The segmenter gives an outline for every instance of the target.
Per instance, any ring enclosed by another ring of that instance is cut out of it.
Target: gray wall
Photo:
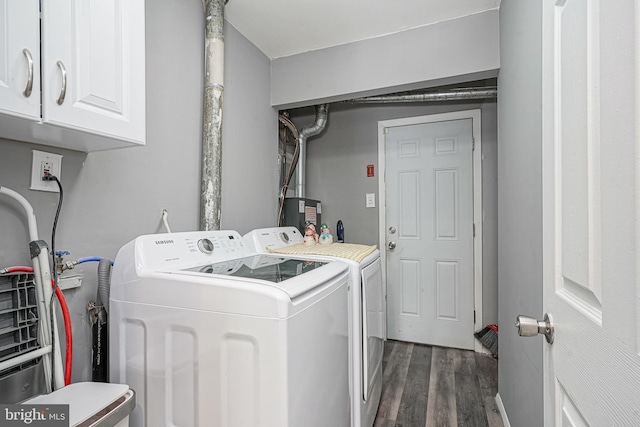
[[[256,228],[270,227],[276,225],[278,198],[278,111],[270,106],[270,60],[231,26],[227,25],[225,36],[225,83],[223,125],[222,215],[220,228],[236,230],[243,234]]]
[[[328,124],[322,134],[308,139],[306,195],[310,198],[322,201],[322,221],[327,223],[334,234],[337,220],[341,219],[345,226],[345,241],[366,244],[378,244],[379,225],[378,178],[380,172],[378,166],[378,121],[455,111],[482,108],[483,211],[483,324],[496,323],[498,318],[497,297],[497,139],[497,111],[496,102],[465,103],[459,102],[404,105],[405,106],[332,104],[329,108]],[[309,108],[290,110],[292,118],[299,129],[314,122],[314,109]],[[365,193],[376,193],[376,208],[365,208]],[[376,177],[366,177],[366,167],[369,163],[375,165]]]
[[[494,77],[499,67],[499,36],[498,13],[496,9],[380,37],[272,60],[271,93],[272,105],[289,108],[347,99],[354,97],[449,84]]]
[[[516,316],[520,314],[542,317],[542,239],[541,92],[541,53],[542,7],[541,2],[503,0],[500,8],[501,40],[501,67],[499,79],[498,119],[498,154],[499,268],[498,272],[499,290],[500,353],[499,358],[499,391],[512,427],[538,427],[543,425],[543,340],[519,338],[513,326]]]
[[[71,251],[70,259],[93,255],[113,258],[123,244],[141,234],[162,232],[161,209],[167,208],[172,231],[196,230],[199,224],[200,165],[204,34],[202,0],[186,0],[169,2],[156,2],[146,11],[147,111],[147,146],[87,154],[12,141],[0,140],[0,184],[23,194],[33,206],[39,221],[39,237],[50,243],[51,230],[58,194],[28,191],[32,149],[62,154],[62,180],[64,187],[64,203],[56,238],[56,249]],[[226,31],[226,57],[223,164],[222,226],[245,233],[255,226],[272,225],[275,221],[277,198],[277,112],[269,106],[269,60],[229,25]],[[97,292],[96,263],[80,265],[74,272],[82,272],[84,280],[81,288],[65,291],[70,307],[74,333],[74,381],[90,379],[90,330],[87,324],[86,304]],[[22,213],[10,199],[1,197],[0,205],[0,266],[29,264],[26,228]],[[258,160],[248,168],[242,153],[254,153]]]

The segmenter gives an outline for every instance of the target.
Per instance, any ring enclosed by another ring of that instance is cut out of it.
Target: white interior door
[[[467,118],[388,128],[385,152],[386,242],[388,337],[398,340],[469,349],[474,348],[474,262],[473,229],[474,216],[473,201],[473,119]]]
[[[638,24],[637,1],[554,0],[544,2],[543,35],[543,154],[544,306],[555,322],[555,342],[551,345],[545,344],[545,426],[640,426],[640,279],[640,216],[639,131]]]

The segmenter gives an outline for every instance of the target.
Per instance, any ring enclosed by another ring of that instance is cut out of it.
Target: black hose
[[[55,336],[56,332],[54,326],[54,308],[56,292],[58,285],[57,269],[55,263],[55,239],[58,221],[63,201],[63,189],[61,183],[57,177],[50,175],[48,181],[54,180],[59,188],[59,195],[57,208],[52,228],[51,247],[51,251],[53,270],[53,289],[49,304],[50,309],[51,343],[51,361],[51,391],[55,390]],[[45,286],[49,286],[49,282],[42,285]]]
[[[93,323],[92,332],[93,336],[92,355],[92,382],[108,382],[109,373],[108,368],[108,324],[106,320],[106,313],[103,308],[97,307],[96,321]]]

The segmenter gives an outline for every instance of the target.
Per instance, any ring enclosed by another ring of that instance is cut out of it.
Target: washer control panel
[[[180,269],[240,258],[250,255],[250,251],[237,231],[214,230],[216,231],[204,231],[150,235],[141,236],[136,239],[136,250],[138,259],[146,269],[153,269],[159,271],[165,271],[175,269]]]
[[[304,238],[300,231],[296,227],[288,226],[286,227],[279,227],[259,229],[254,230],[248,233],[243,236],[245,243],[249,246],[250,250],[260,253],[264,253],[269,251],[269,249],[276,249],[300,243],[302,243]]]

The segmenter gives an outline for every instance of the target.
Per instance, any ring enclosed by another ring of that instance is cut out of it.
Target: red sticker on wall
[[[367,177],[374,177],[374,165],[367,165]]]

